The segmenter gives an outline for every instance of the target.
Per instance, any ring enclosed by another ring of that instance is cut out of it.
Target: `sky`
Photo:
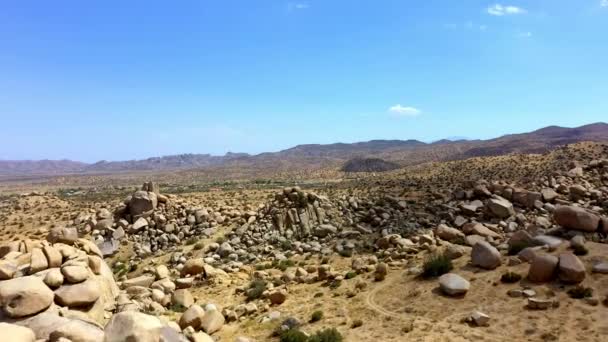
[[[182,0],[178,1],[102,0],[2,0],[0,7],[0,159],[68,159],[86,161],[135,159],[174,154],[278,151],[299,144],[367,141],[373,139],[418,139],[426,142],[454,136],[484,139],[556,125],[572,127],[608,119],[608,0],[551,0],[498,2],[474,0],[326,0],[294,1],[266,0]]]

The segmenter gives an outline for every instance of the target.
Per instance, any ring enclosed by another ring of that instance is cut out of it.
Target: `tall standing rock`
[[[128,205],[130,214],[134,217],[149,212],[153,210],[157,207],[157,199],[156,195],[152,192],[142,191],[136,191],[132,196],[130,201]]]

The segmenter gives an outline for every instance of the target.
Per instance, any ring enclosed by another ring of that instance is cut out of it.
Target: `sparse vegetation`
[[[433,254],[424,261],[423,267],[423,271],[422,276],[425,278],[429,278],[438,277],[451,271],[453,268],[452,262],[450,258],[444,254]]]
[[[519,274],[514,272],[509,272],[511,271],[504,273],[501,277],[501,282],[506,283],[515,283],[521,280],[522,278],[523,277]]]
[[[249,301],[261,298],[262,294],[266,290],[267,286],[267,282],[264,280],[255,280],[250,283],[247,291],[246,292],[247,300],[250,300]]]
[[[582,285],[578,285],[573,288],[567,291],[568,295],[572,298],[577,299],[589,298],[593,296],[593,289]]]
[[[317,310],[312,313],[310,321],[312,323],[320,321],[323,317],[323,312],[319,310]]]

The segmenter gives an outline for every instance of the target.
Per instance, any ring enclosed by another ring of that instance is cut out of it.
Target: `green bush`
[[[508,273],[504,273],[501,277],[501,282],[506,283],[515,283],[521,280],[522,278],[522,276],[516,273],[512,272],[506,272]]]
[[[591,288],[585,287],[581,285],[577,285],[577,286],[567,291],[567,292],[570,296],[572,298],[576,299],[589,298],[593,296],[593,289]]]
[[[200,242],[196,243],[193,247],[194,250],[202,250],[204,247],[204,243]]]
[[[280,270],[283,271],[287,270],[287,268],[296,266],[294,261],[289,259],[284,259],[286,260],[274,260],[272,264],[272,267]]]
[[[358,274],[354,271],[350,271],[345,274],[344,279],[348,280],[349,279],[355,278],[357,275]]]
[[[320,321],[323,317],[323,312],[319,310],[317,310],[312,313],[310,321],[312,323]]]
[[[285,331],[280,334],[280,342],[305,342],[309,341],[308,337],[302,332],[300,330],[296,329],[290,329]]]
[[[250,283],[248,290],[246,292],[247,300],[251,301],[260,298],[267,287],[267,285],[266,281],[262,280],[255,280]]]
[[[329,328],[320,331],[313,335],[308,339],[308,342],[341,342],[343,341],[343,337],[336,328]]]
[[[442,275],[451,271],[453,267],[451,259],[444,254],[434,254],[425,260],[423,267],[423,271],[422,276],[425,278],[429,278],[438,277]]]

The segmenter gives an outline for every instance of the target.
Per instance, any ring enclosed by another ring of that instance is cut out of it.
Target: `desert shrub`
[[[343,341],[343,337],[336,328],[329,328],[320,331],[311,336],[308,340],[308,342],[341,342]]]
[[[581,285],[577,285],[577,286],[567,291],[570,297],[576,299],[589,298],[593,296],[593,289],[591,288],[585,287]]]
[[[216,243],[221,244],[225,242],[226,240],[225,236],[218,236],[215,240]]]
[[[285,241],[281,241],[280,244],[281,249],[286,250],[290,250],[292,249],[292,245],[291,241],[287,240],[283,240]]]
[[[347,279],[351,279],[357,276],[357,273],[354,271],[350,271],[345,274],[344,279],[349,280]]]
[[[184,306],[180,304],[176,303],[170,306],[169,309],[170,310],[174,312],[182,313],[186,311],[188,309]]]
[[[504,273],[501,277],[501,282],[506,283],[515,283],[521,280],[522,278],[522,276],[516,273],[512,272],[506,272],[508,273]]]
[[[527,241],[519,241],[515,242],[511,243],[513,244],[509,244],[508,255],[516,255],[524,249],[533,246],[531,242]]]
[[[297,329],[290,329],[285,331],[280,334],[280,342],[306,342],[309,340],[307,336],[304,333]]]
[[[351,325],[351,328],[355,329],[356,328],[361,327],[363,325],[363,321],[360,319],[356,319],[356,321],[355,319]]]
[[[247,300],[251,301],[260,298],[265,290],[266,290],[267,285],[266,281],[262,280],[254,280],[249,284],[249,288],[246,292]]]
[[[185,243],[187,245],[192,245],[196,243],[197,243],[198,239],[197,237],[191,237],[187,239]]]
[[[333,290],[338,289],[341,285],[342,284],[341,280],[332,280],[329,284],[329,288]]]
[[[323,312],[319,310],[317,310],[312,313],[310,321],[312,323],[320,321],[323,317]]]
[[[200,242],[196,243],[193,247],[194,250],[200,250],[204,248],[204,243]]]
[[[427,278],[437,277],[449,272],[453,269],[452,260],[444,254],[434,254],[425,260],[423,266],[423,270],[422,277]]]
[[[283,271],[287,270],[287,268],[296,266],[295,265],[295,263],[293,260],[287,259],[283,259],[285,260],[274,260],[272,264],[272,267],[280,270]]]

